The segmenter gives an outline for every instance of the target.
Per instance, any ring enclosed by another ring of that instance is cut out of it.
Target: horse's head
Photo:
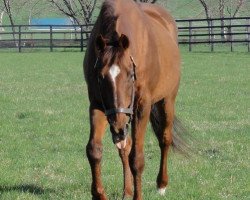
[[[133,115],[133,109],[135,90],[134,86],[135,76],[135,64],[129,52],[129,38],[123,34],[119,37],[117,33],[115,38],[114,36],[111,40],[104,39],[102,35],[99,35],[96,40],[96,48],[98,56],[97,61],[95,66],[97,74],[98,84],[101,99],[104,110],[110,125],[110,129],[112,134],[113,141],[119,149],[125,148],[126,144],[126,138],[128,131],[128,127]]]

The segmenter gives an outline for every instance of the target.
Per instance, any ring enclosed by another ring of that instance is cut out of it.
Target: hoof
[[[161,196],[165,195],[166,190],[166,186],[165,188],[158,188],[158,192]]]

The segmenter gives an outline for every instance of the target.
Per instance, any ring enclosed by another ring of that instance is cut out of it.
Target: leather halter
[[[103,109],[104,107],[105,115],[107,116],[118,113],[123,113],[128,115],[129,117],[129,124],[132,120],[132,117],[134,113],[133,110],[135,95],[135,85],[136,75],[135,71],[136,65],[132,56],[130,56],[131,62],[132,60],[133,67],[132,82],[133,80],[132,90],[131,99],[131,103],[128,108],[124,108],[120,107],[116,108],[106,109],[105,105],[104,104],[103,98],[101,94],[100,83],[101,82],[99,78],[98,76],[98,85],[101,98]],[[96,69],[99,58],[98,56],[97,59],[95,63],[94,67]]]

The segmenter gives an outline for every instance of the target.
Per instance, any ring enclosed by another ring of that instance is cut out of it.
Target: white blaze
[[[120,67],[118,65],[114,64],[113,64],[110,69],[109,72],[112,79],[115,84],[115,80],[118,75],[119,75],[120,71]]]

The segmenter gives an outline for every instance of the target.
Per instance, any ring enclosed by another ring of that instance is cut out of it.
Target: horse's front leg
[[[127,138],[127,144],[125,148],[121,149],[119,149],[119,155],[122,161],[123,167],[124,182],[124,186],[123,199],[127,198],[132,197],[133,193],[132,186],[133,188],[133,179],[129,164],[129,156],[131,149],[132,142],[130,137],[128,135]]]
[[[160,167],[159,172],[157,178],[157,183],[158,191],[160,195],[164,195],[166,190],[166,186],[168,185],[168,179],[167,164],[168,152],[173,140],[172,135],[173,137],[173,133],[174,113],[174,102],[173,100],[165,99],[165,100],[162,106],[163,106],[164,112],[164,116],[162,116],[162,120],[164,120],[162,129],[163,127],[162,133],[158,133],[159,147],[160,145],[161,152],[161,156]]]
[[[141,181],[143,171],[144,169],[144,140],[147,124],[149,120],[150,109],[150,105],[146,106],[148,104],[144,104],[144,107],[138,109],[137,113],[135,113],[134,119],[132,123],[132,145],[131,152],[129,156],[130,163],[130,167],[133,175],[134,181],[134,195],[133,199],[136,200],[142,200],[142,179]]]
[[[103,148],[102,145],[102,141],[107,123],[106,117],[103,112],[94,107],[90,106],[90,136],[86,149],[87,156],[91,167],[92,177],[92,194],[93,200],[107,200],[107,197],[104,190],[101,179],[101,166],[102,152]]]

